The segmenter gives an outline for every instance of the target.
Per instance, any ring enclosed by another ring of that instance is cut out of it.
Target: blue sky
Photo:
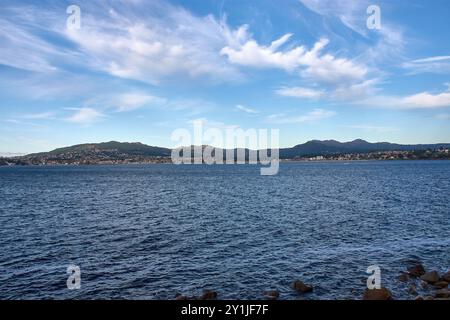
[[[255,1],[195,0],[189,1],[10,1],[1,0],[0,5],[0,153],[24,153],[50,150],[57,147],[81,143],[109,141],[138,141],[152,145],[172,147],[175,143],[169,139],[174,129],[191,127],[192,121],[201,119],[205,127],[226,128],[275,128],[280,130],[280,146],[291,146],[313,139],[333,139],[345,141],[361,138],[372,142],[423,143],[450,142],[450,2],[446,0],[347,1],[307,0]],[[68,5],[78,5],[81,10],[81,29],[67,29]],[[368,5],[378,5],[381,11],[381,29],[367,29]]]

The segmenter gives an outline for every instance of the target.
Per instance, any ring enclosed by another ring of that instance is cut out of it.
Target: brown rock
[[[418,301],[419,300],[423,300],[425,299],[421,296],[418,296],[414,299]]]
[[[203,294],[202,295],[199,299],[202,300],[212,300],[217,298],[217,292],[210,290],[204,290]]]
[[[434,300],[434,298],[430,296],[428,296],[423,299],[425,300]]]
[[[189,299],[185,296],[179,293],[177,293],[175,297],[175,300],[187,300]]]
[[[392,300],[392,295],[390,291],[386,288],[383,287],[379,289],[367,289],[364,291],[363,300]]]
[[[299,280],[293,281],[292,288],[301,293],[313,292],[313,288],[312,285],[308,285]]]
[[[403,282],[407,282],[409,280],[409,276],[408,273],[404,272],[403,272],[396,278],[400,281]]]
[[[419,277],[425,274],[425,269],[422,264],[417,264],[412,266],[411,266],[407,268],[408,274],[413,277]]]
[[[444,281],[448,282],[449,284],[450,282],[450,270],[448,271],[444,274],[443,274],[441,279]]]
[[[434,297],[437,298],[450,298],[450,291],[447,289],[441,289],[436,291]]]
[[[276,290],[267,290],[269,291],[265,291],[264,294],[265,297],[271,299],[275,299],[279,298],[279,292]]]
[[[435,271],[430,271],[432,272],[427,272],[420,277],[420,279],[427,282],[432,284],[438,282],[440,277],[439,278],[439,274]]]
[[[435,283],[434,282],[433,287],[440,289],[446,288],[448,287],[448,283],[445,281],[440,281]]]

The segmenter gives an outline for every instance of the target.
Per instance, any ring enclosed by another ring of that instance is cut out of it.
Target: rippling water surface
[[[428,267],[445,272],[450,265],[450,161],[394,161],[388,162],[316,163],[282,163],[277,176],[259,176],[259,167],[251,165],[184,165],[37,167],[0,167],[0,299],[84,298],[173,299],[177,292],[189,295],[199,295],[204,288],[214,289],[222,299],[261,299],[263,290],[278,289],[281,299],[298,299],[298,295],[290,289],[291,282],[297,278],[314,285],[314,292],[303,297],[307,299],[359,299],[365,286],[366,268],[377,263],[382,269],[382,284],[392,289],[395,298],[408,298],[407,285],[397,281],[396,277],[411,261],[420,260]],[[66,269],[71,263],[81,267],[81,290],[68,290]]]

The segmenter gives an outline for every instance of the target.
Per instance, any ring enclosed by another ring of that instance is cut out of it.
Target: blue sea
[[[100,166],[0,167],[0,299],[173,299],[177,293],[192,296],[201,294],[204,288],[216,291],[219,299],[263,299],[264,290],[274,289],[280,291],[280,299],[360,299],[366,286],[366,268],[377,264],[381,269],[381,284],[390,289],[395,299],[412,299],[406,283],[399,282],[395,277],[411,263],[421,261],[428,270],[447,271],[450,266],[450,161],[376,161],[372,162],[303,162],[281,163],[278,176],[261,176],[257,165],[172,165],[168,164]],[[68,290],[66,269],[70,265],[79,266],[81,271],[81,289]],[[315,287],[311,294],[300,295],[289,287],[296,278]]]

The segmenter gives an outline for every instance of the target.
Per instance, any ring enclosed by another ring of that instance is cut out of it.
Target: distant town
[[[427,150],[405,151],[384,151],[364,153],[358,153],[342,154],[322,156],[306,157],[296,157],[289,160],[300,161],[326,161],[324,160],[333,161],[340,161],[385,160],[450,160],[450,149]]]
[[[437,145],[399,145],[384,143],[373,144],[361,140],[343,143],[330,140],[326,141],[311,141],[291,148],[279,149],[280,161],[356,161],[379,160],[450,160],[450,146],[445,144]],[[139,143],[122,143],[113,141],[104,143],[78,145],[54,150],[50,152],[32,154],[14,157],[0,157],[0,166],[29,165],[90,165],[141,164],[172,163],[171,156],[171,149],[150,146]],[[404,149],[409,147],[414,150],[369,151],[378,148],[400,148]]]

